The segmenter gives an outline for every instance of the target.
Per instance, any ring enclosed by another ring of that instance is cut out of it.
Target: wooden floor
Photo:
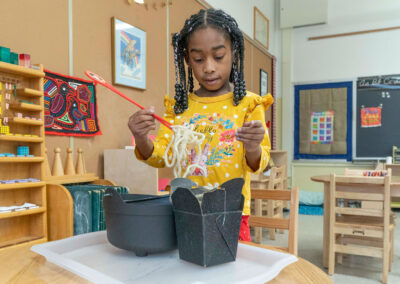
[[[362,283],[364,284],[381,283],[382,273],[382,260],[378,258],[367,257],[352,255],[344,256],[343,264],[336,264],[335,269],[335,273],[331,278],[335,284],[357,284]],[[327,269],[322,267],[322,242],[323,220],[323,216],[299,215],[298,250],[298,255],[305,259],[327,272]],[[397,224],[394,235],[394,260],[392,268],[392,272],[389,272],[388,283],[400,283],[400,221]],[[284,234],[276,234],[276,241],[272,241],[268,239],[268,233],[267,229],[263,235],[263,244],[282,246],[287,245],[287,232]],[[395,211],[397,216],[396,220],[400,220],[400,210]]]

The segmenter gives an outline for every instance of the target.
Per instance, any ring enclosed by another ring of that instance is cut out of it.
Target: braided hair
[[[175,102],[174,110],[175,114],[183,113],[188,107],[188,90],[193,93],[193,73],[190,65],[187,70],[188,78],[186,82],[186,73],[184,59],[189,41],[190,37],[197,29],[211,27],[223,32],[225,37],[230,39],[233,52],[233,64],[229,80],[234,83],[233,99],[234,105],[238,105],[240,101],[246,94],[246,89],[243,70],[244,68],[244,40],[241,32],[235,19],[221,10],[209,9],[205,10],[201,9],[198,13],[193,15],[185,21],[184,26],[180,32],[173,35],[172,44],[174,49],[175,71]]]

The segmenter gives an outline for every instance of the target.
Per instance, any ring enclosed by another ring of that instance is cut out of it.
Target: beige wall
[[[290,184],[297,187],[301,190],[313,191],[317,192],[319,191],[323,192],[323,184],[321,183],[312,181],[311,178],[313,176],[324,175],[328,175],[334,173],[344,175],[345,168],[358,169],[372,169],[376,168],[370,163],[350,164],[352,163],[323,162],[296,162],[291,163],[291,171],[292,175]]]
[[[120,86],[116,87],[134,100],[145,106],[154,105],[158,114],[163,113],[163,95],[173,91],[175,77],[170,34],[181,29],[186,18],[203,7],[197,0],[174,0],[172,7],[161,7],[162,1],[152,1],[157,4],[156,8],[135,4],[129,5],[127,0],[42,0],[38,1],[22,0],[1,0],[0,25],[1,45],[6,46],[18,53],[29,53],[33,63],[42,63],[46,69],[62,74],[85,78],[84,71],[88,69],[99,74],[108,81],[112,80],[111,19],[115,17],[145,31],[147,38],[147,90],[142,90]],[[46,142],[50,164],[52,163],[54,147],[61,147],[63,161],[66,147],[74,145],[74,151],[79,147],[84,149],[87,170],[103,177],[103,150],[121,148],[131,143],[131,136],[127,125],[128,117],[138,109],[102,86],[97,86],[97,95],[99,122],[103,135],[87,138],[75,138],[46,135]],[[251,39],[246,38],[245,77],[249,91],[259,92],[259,67],[271,73],[271,57],[266,51],[256,47]],[[72,40],[73,44],[71,66],[69,58],[69,36],[70,28],[68,19],[72,14]],[[170,170],[161,170],[160,177],[171,177]],[[69,3],[72,3],[72,10],[69,10]],[[167,59],[167,47],[170,53]],[[71,68],[73,74],[68,74]]]
[[[58,71],[59,73],[68,74],[68,1],[62,0],[40,0],[41,5],[38,5],[38,1],[25,1],[2,0],[0,7],[0,23],[1,45],[9,48],[16,53],[25,53],[30,54],[32,63],[42,63],[46,69]],[[54,136],[46,136],[46,143],[48,148],[52,149],[54,145],[65,147],[69,144],[67,139]],[[63,157],[65,156],[63,151]]]

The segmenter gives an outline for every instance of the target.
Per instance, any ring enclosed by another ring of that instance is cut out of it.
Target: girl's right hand
[[[154,108],[155,107],[151,106],[147,109],[139,110],[131,116],[130,117],[128,122],[128,126],[132,133],[135,137],[136,138],[134,139],[147,137],[147,135],[151,130],[155,130],[156,128],[155,120],[153,116],[154,112]]]

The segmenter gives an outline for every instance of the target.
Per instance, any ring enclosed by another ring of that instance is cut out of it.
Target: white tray
[[[178,250],[159,254],[154,254],[143,257],[138,257],[132,252],[119,249],[109,244],[105,231],[86,234],[80,235],[65,239],[33,246],[31,250],[46,257],[46,259],[86,279],[95,283],[178,283],[182,284],[187,283],[264,283],[274,278],[286,266],[297,261],[296,256],[238,243],[237,261],[205,268],[179,259]]]

